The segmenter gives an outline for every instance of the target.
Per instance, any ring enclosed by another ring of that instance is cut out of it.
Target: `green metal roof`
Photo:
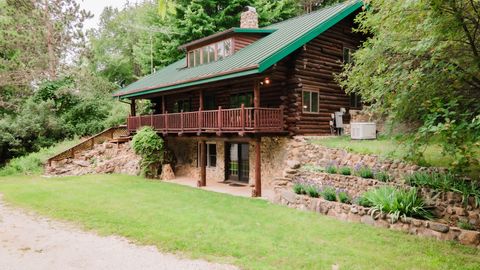
[[[115,92],[114,95],[123,98],[131,98],[137,96],[191,86],[205,83],[261,73],[337,23],[360,8],[364,2],[360,0],[350,0],[323,9],[262,28],[266,31],[272,30],[273,32],[249,45],[230,56],[222,60],[190,68],[186,68],[186,58],[182,59]]]

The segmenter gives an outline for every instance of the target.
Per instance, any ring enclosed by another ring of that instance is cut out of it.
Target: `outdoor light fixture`
[[[264,82],[266,85],[270,84],[270,80],[269,77],[266,77],[264,80]]]

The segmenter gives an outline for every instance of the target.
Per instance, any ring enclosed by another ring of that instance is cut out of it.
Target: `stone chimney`
[[[255,8],[253,7],[247,6],[241,14],[240,25],[241,28],[258,28],[258,15]]]

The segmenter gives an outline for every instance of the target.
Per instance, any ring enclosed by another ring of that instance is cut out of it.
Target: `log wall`
[[[334,78],[334,74],[339,74],[342,70],[343,58],[343,47],[354,49],[359,47],[362,40],[362,36],[356,33],[352,33],[353,23],[353,17],[349,16],[316,38],[309,42],[295,53],[292,65],[294,65],[294,74],[289,81],[289,93],[288,98],[289,110],[289,114],[287,118],[289,128],[292,133],[299,134],[330,134],[329,122],[331,118],[331,114],[343,107],[349,110],[350,103],[350,99],[340,87]],[[302,90],[316,91],[319,92],[319,113],[304,113],[302,107]],[[348,118],[343,120],[347,122]]]
[[[284,110],[285,128],[293,135],[300,135],[304,134],[319,135],[330,134],[330,126],[331,114],[343,107],[349,110],[350,99],[335,81],[334,76],[342,71],[344,47],[354,49],[359,47],[363,38],[360,34],[352,33],[353,23],[353,15],[340,22],[279,62],[261,75],[238,78],[183,89],[164,93],[155,94],[152,100],[158,104],[161,100],[160,95],[165,95],[165,108],[169,113],[174,111],[174,103],[179,100],[191,100],[191,110],[198,111],[200,104],[200,90],[205,95],[215,96],[216,107],[230,108],[230,96],[243,93],[251,93],[253,98],[254,83],[263,81],[268,77],[271,83],[268,85],[264,84],[260,86],[260,107],[275,108],[283,106]],[[303,113],[302,93],[306,90],[319,92],[319,113]],[[246,35],[242,39],[238,39],[235,43],[235,51],[255,41],[258,37],[251,35]],[[156,113],[160,113],[161,105],[157,105]],[[348,117],[344,117],[344,122],[348,122]]]

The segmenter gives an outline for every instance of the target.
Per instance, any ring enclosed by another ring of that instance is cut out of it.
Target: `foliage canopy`
[[[479,158],[474,151],[480,140],[480,55],[480,36],[478,32],[480,25],[480,3],[476,1],[455,0],[449,1],[434,0],[404,1],[372,0],[368,9],[357,17],[358,29],[369,37],[362,47],[354,54],[354,65],[348,65],[339,78],[342,85],[348,92],[358,92],[369,106],[370,110],[386,117],[394,124],[407,124],[410,150],[410,157],[415,158],[430,143],[434,140],[441,143],[444,153],[453,157],[452,167],[464,172],[471,164],[478,164]]]

